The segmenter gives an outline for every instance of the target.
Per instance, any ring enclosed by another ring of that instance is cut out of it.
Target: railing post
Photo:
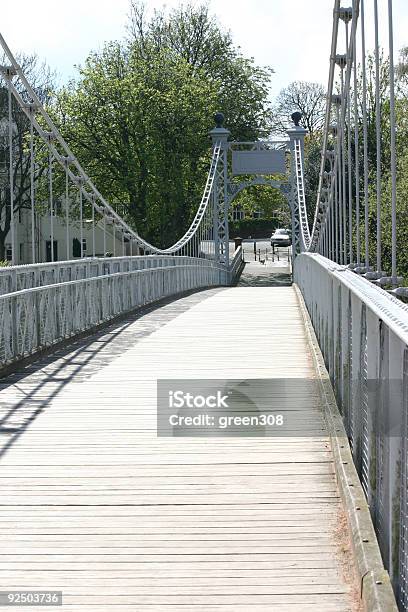
[[[18,348],[18,328],[17,305],[17,297],[12,295],[11,300],[10,324],[11,326],[11,339],[12,351],[13,359],[19,355]]]

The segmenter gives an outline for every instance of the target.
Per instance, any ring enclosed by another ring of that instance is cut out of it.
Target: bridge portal
[[[215,250],[218,260],[224,264],[229,261],[229,230],[228,225],[231,203],[242,190],[254,185],[266,185],[278,189],[284,196],[290,209],[292,222],[292,240],[293,252],[295,256],[305,248],[300,227],[299,206],[305,207],[303,168],[304,160],[304,141],[307,130],[297,124],[287,131],[289,139],[281,141],[276,140],[247,142],[229,141],[230,131],[223,127],[224,118],[221,112],[215,115],[216,126],[210,133],[214,147],[221,146],[219,165],[213,187],[214,219]],[[236,180],[236,176],[242,178],[242,180]]]

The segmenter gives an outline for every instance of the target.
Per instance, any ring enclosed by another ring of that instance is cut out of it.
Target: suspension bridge
[[[408,322],[407,289],[398,275],[397,214],[397,167],[392,0],[388,1],[387,25],[390,61],[388,122],[389,127],[391,206],[388,212],[392,236],[390,270],[383,271],[381,165],[383,130],[379,111],[375,127],[377,167],[369,167],[366,76],[366,20],[363,0],[344,8],[335,0],[326,112],[317,201],[313,221],[309,224],[304,178],[305,131],[296,112],[285,141],[233,142],[220,113],[211,132],[212,151],[207,180],[191,226],[172,247],[160,248],[143,239],[116,211],[93,184],[54,124],[1,35],[0,42],[6,59],[0,70],[8,91],[9,207],[11,265],[0,270],[0,604],[38,610],[44,605],[59,605],[64,610],[299,611],[408,610],[408,419]],[[231,202],[243,188],[264,183],[282,191],[292,216],[292,286],[270,287],[239,283],[244,264],[242,246],[230,242],[228,221]],[[30,264],[19,266],[20,227],[14,199],[13,109],[15,104],[29,122]],[[48,147],[49,246],[39,245],[36,230],[36,142]],[[215,392],[220,404],[204,414],[203,403],[184,413],[159,404],[180,388],[191,398],[197,389]],[[370,260],[369,173],[376,175],[376,261]],[[379,102],[379,16],[374,0],[375,99]],[[55,212],[55,168],[66,176],[62,212]],[[64,223],[65,249],[55,247],[57,224]],[[363,77],[363,103],[358,102],[358,63]],[[70,245],[78,233],[80,253],[73,260]],[[92,247],[84,249],[85,218]]]

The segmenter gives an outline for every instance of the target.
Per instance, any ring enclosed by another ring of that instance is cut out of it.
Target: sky
[[[220,0],[209,0],[210,7],[223,27],[231,31],[234,40],[246,56],[254,57],[258,64],[272,66],[275,71],[271,85],[271,98],[275,97],[283,87],[296,80],[311,81],[327,84],[331,37],[333,0]],[[17,8],[2,13],[1,33],[13,52],[36,53],[58,72],[61,84],[75,74],[75,65],[82,63],[90,51],[99,49],[105,41],[120,39],[125,35],[125,28],[129,11],[129,0],[70,0],[66,2],[51,0],[19,0]],[[394,0],[395,56],[401,46],[408,45],[408,0]],[[387,45],[386,12],[387,0],[379,0],[381,27],[381,42]],[[179,5],[181,0],[146,0],[147,9],[160,8],[164,3],[170,8]],[[367,23],[371,22],[372,0],[366,0]],[[373,39],[372,27],[367,27],[367,47]],[[345,0],[344,6],[350,5],[352,0]]]

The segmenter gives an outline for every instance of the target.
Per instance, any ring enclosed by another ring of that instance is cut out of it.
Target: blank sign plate
[[[256,150],[252,151],[232,151],[232,171],[234,175],[252,174],[265,175],[286,173],[285,152],[282,150]]]

